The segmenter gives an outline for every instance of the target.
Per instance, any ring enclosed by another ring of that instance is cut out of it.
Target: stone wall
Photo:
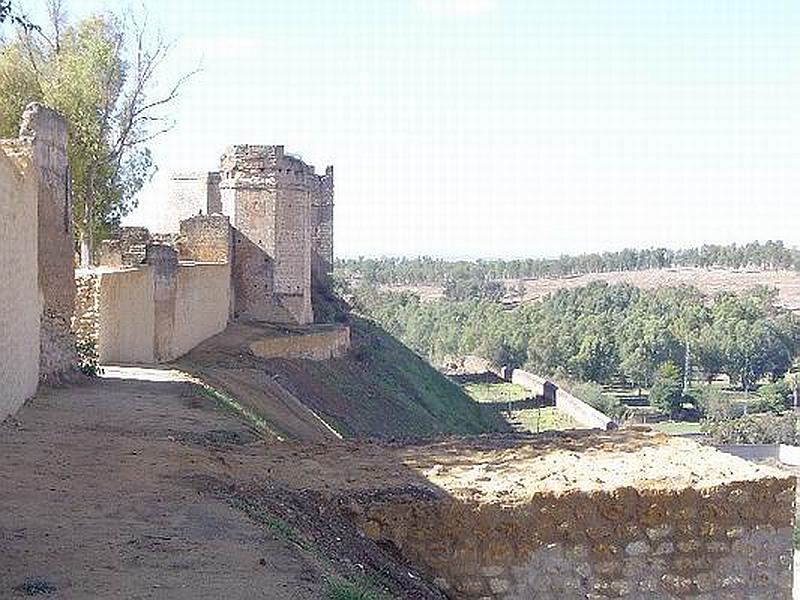
[[[74,263],[75,249],[72,223],[70,181],[67,158],[67,123],[59,114],[35,102],[28,107],[23,114],[19,139],[30,145],[34,164],[38,170],[38,279],[43,301],[42,310],[40,346],[40,380],[55,381],[75,371],[77,363],[75,340],[70,328],[75,298]]]
[[[252,353],[263,358],[297,358],[313,360],[325,360],[343,357],[350,348],[350,329],[345,326],[320,326],[310,331],[281,335],[277,335],[255,341],[250,344],[250,349]]]
[[[196,263],[198,264],[181,264],[178,269],[176,283],[177,289],[174,319],[174,336],[169,360],[182,356],[206,339],[224,330],[228,322],[230,306],[230,264]]]
[[[215,263],[230,263],[232,252],[232,239],[229,218],[220,214],[208,216],[197,216],[181,221],[180,226],[180,234],[177,247],[180,260]]]
[[[38,236],[37,227],[37,175],[29,149],[0,142],[0,258],[0,363],[0,421],[20,408],[24,401],[35,393],[39,378],[41,301],[39,290],[37,255]]]
[[[438,445],[431,458],[427,449],[408,450],[405,461],[429,482],[430,490],[376,492],[351,505],[363,534],[383,544],[393,544],[414,565],[426,571],[453,600],[521,599],[554,600],[625,598],[714,600],[748,598],[791,599],[795,479],[684,440],[662,436],[590,434],[587,438],[577,433],[502,444],[489,440]]]
[[[207,338],[226,329],[230,306],[230,269],[227,263],[178,263],[174,249],[161,245],[148,246],[148,264],[132,268],[115,269],[103,268],[78,271],[79,292],[74,327],[80,341],[90,341],[96,344],[100,362],[104,364],[168,362],[184,354]]]
[[[549,381],[534,374],[520,369],[512,369],[510,381],[544,397],[546,401],[552,401],[558,409],[568,415],[575,421],[584,427],[608,430],[616,428],[616,424],[607,416],[568,392]]]
[[[83,305],[95,306],[96,331],[92,337],[96,339],[98,356],[101,363],[107,364],[118,363],[151,363],[155,361],[154,348],[155,322],[154,293],[154,280],[151,266],[116,270],[97,269],[90,273],[81,270],[79,277],[96,277],[94,286],[86,285],[85,289],[96,294],[96,298],[78,302],[78,306]],[[82,314],[75,317],[81,320]]]

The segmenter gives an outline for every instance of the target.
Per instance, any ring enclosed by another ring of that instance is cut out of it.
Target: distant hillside
[[[561,277],[607,272],[628,271],[685,267],[690,268],[720,268],[727,269],[794,270],[800,268],[800,251],[788,247],[781,241],[768,241],[763,243],[756,241],[746,244],[715,245],[706,244],[700,247],[676,250],[664,248],[626,249],[620,251],[591,253],[571,256],[563,255],[557,258],[536,258],[505,260],[497,259],[469,261],[452,261],[428,257],[410,258],[350,259],[337,261],[336,268],[339,277],[348,281],[358,281],[373,285],[449,285],[461,281],[482,281]]]
[[[645,290],[687,285],[696,288],[705,295],[710,296],[722,291],[740,292],[760,286],[777,289],[778,293],[776,300],[777,305],[795,311],[800,310],[800,272],[792,270],[733,269],[713,268],[664,268],[632,271],[615,271],[569,276],[503,280],[500,293],[495,299],[507,304],[515,304],[531,302],[562,289],[577,289],[599,280],[611,284],[626,283]],[[380,290],[387,292],[407,292],[416,294],[424,301],[440,300],[446,297],[444,285],[421,284],[417,285],[381,285]]]

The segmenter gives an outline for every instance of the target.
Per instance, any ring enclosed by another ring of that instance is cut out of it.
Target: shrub
[[[94,342],[90,341],[78,341],[76,344],[76,349],[78,356],[78,367],[81,372],[87,376],[94,377],[100,374],[101,370],[99,366],[99,356]]]
[[[373,590],[365,583],[355,583],[336,579],[328,582],[327,596],[328,600],[383,600],[383,596]]]
[[[617,420],[621,419],[625,412],[625,407],[615,396],[604,394],[600,385],[593,382],[583,382],[570,387],[570,392],[575,396],[612,419]]]
[[[787,406],[787,402],[790,396],[790,391],[786,383],[782,381],[777,382],[766,384],[760,387],[758,391],[758,400],[751,405],[751,411],[755,413],[764,412],[782,413]]]
[[[717,421],[703,421],[702,430],[710,435],[715,442],[729,444],[770,444],[781,443],[794,445],[796,441],[796,416],[794,412],[789,412],[781,415],[770,413],[744,416],[732,419]]]
[[[703,386],[692,389],[695,406],[702,416],[711,421],[722,421],[731,419],[741,416],[742,410],[733,403],[730,396],[718,388],[713,386]]]

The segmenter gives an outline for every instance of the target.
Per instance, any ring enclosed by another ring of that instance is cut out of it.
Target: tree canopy
[[[21,115],[29,102],[38,101],[56,110],[67,119],[69,127],[68,155],[71,175],[76,229],[81,241],[81,263],[89,264],[95,240],[135,207],[136,195],[155,170],[147,142],[170,128],[171,120],[161,110],[174,99],[186,77],[165,90],[156,90],[155,78],[168,54],[169,45],[149,32],[145,16],[117,15],[109,12],[93,15],[77,22],[70,22],[61,0],[50,0],[48,23],[40,28],[17,27],[15,35],[0,41],[0,136],[15,136]]]

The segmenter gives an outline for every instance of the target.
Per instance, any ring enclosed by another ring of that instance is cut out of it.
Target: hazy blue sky
[[[800,3],[796,0],[357,0],[145,1],[153,19],[177,44],[169,70],[188,70],[202,60],[203,71],[190,83],[176,107],[178,126],[154,145],[161,173],[146,191],[132,222],[154,224],[166,195],[166,175],[176,169],[213,169],[225,145],[236,143],[282,144],[322,170],[329,163],[336,165],[336,250],[338,255],[536,256],[633,246],[677,246],[771,238],[797,244],[800,232]],[[74,14],[108,3],[71,0]]]

